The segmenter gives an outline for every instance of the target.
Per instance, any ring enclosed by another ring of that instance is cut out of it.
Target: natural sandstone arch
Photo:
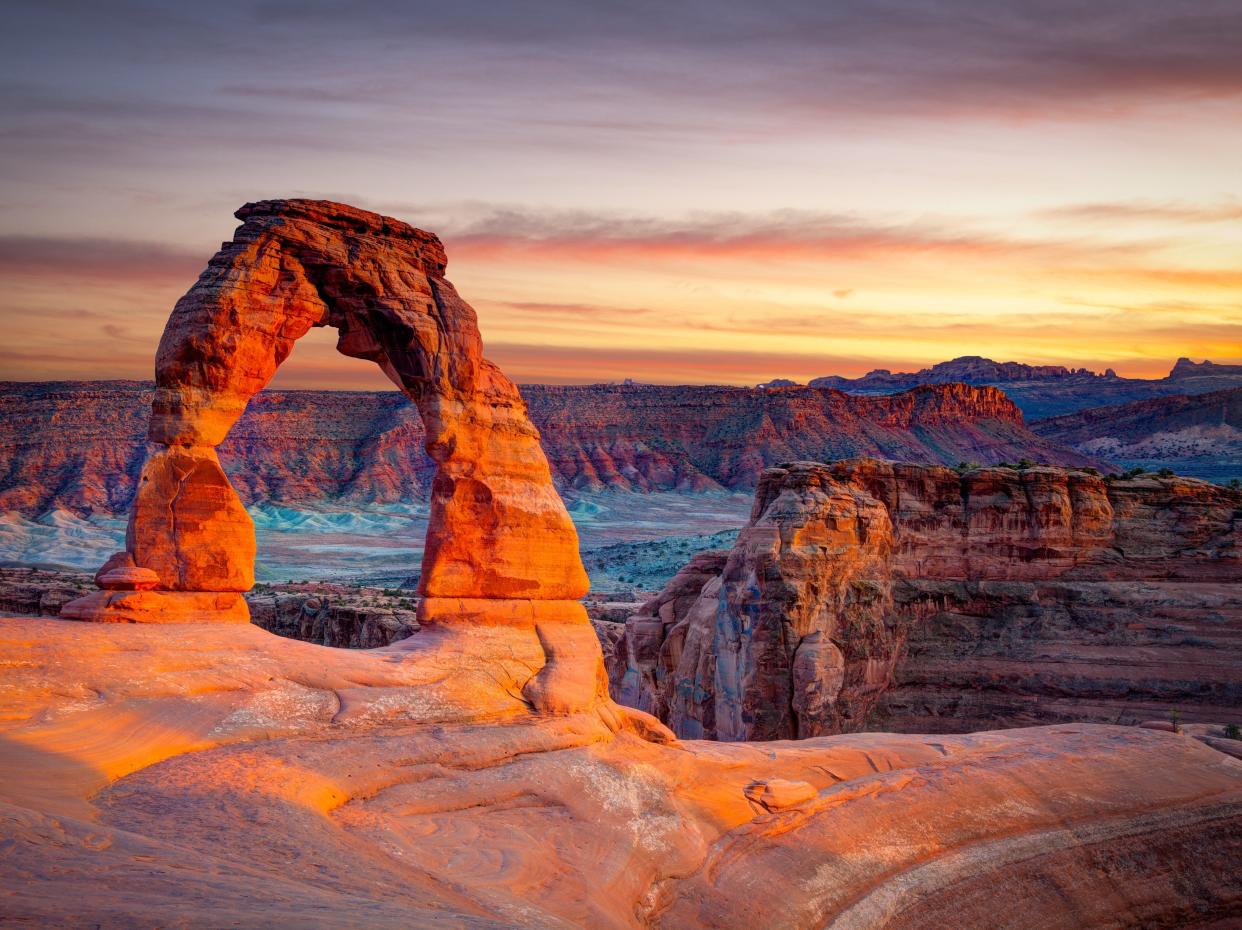
[[[215,450],[256,393],[265,387],[296,341],[314,326],[334,326],[339,332],[338,349],[345,355],[372,360],[418,407],[426,428],[426,449],[436,465],[421,582],[425,616],[470,613],[472,599],[573,600],[586,593],[588,582],[579,558],[576,532],[552,483],[550,470],[517,388],[483,353],[475,314],[444,277],[446,255],[438,237],[387,217],[332,202],[274,199],[248,204],[235,214],[244,223],[175,306],[159,345],[149,440],[162,446],[144,466],[127,533],[126,552],[113,557],[97,577],[106,590],[68,606],[64,615],[99,620],[245,620],[248,616],[241,594],[253,585],[254,534],[252,522],[219,465]]]

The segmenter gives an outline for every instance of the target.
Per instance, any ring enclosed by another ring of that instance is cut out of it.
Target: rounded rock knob
[[[159,583],[159,577],[157,573],[147,568],[135,567],[117,567],[103,574],[98,578],[98,585],[105,590],[140,591],[154,589]]]

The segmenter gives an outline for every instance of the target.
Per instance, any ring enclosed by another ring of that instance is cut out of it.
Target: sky
[[[167,312],[238,223],[231,213],[245,201],[287,196],[328,198],[387,213],[440,234],[449,252],[448,276],[478,312],[487,354],[518,382],[738,383],[918,368],[963,354],[1161,377],[1179,356],[1242,364],[1242,5],[1236,1],[904,2],[603,0],[145,3],[8,0],[0,49],[0,379],[148,378]],[[276,375],[275,387],[386,388],[374,366],[335,354],[331,332],[313,331]]]

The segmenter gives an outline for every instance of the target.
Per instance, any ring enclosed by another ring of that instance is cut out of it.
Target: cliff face
[[[766,471],[758,487],[752,518],[728,556],[701,557],[627,621],[624,635],[614,638],[610,672],[620,698],[658,715],[683,735],[733,740],[787,738],[876,727],[946,731],[1076,719],[1139,720],[1175,709],[1208,721],[1237,715],[1242,685],[1242,494],[1203,482],[1153,476],[1110,482],[1084,472],[1061,469],[980,469],[960,475],[947,468],[862,460],[825,465],[803,462]]]
[[[425,499],[434,468],[423,449],[424,431],[415,406],[399,393],[269,391],[258,394],[218,450],[222,464],[241,497],[248,502],[263,499],[292,502],[332,499],[362,503]],[[147,450],[146,434],[153,392],[149,382],[89,382],[6,383],[0,397],[0,509],[35,515],[56,507],[82,512],[124,513],[130,505]]]
[[[648,491],[754,487],[762,468],[783,460],[871,455],[923,462],[996,461],[1022,458],[1074,465],[1090,464],[1096,460],[1033,435],[1012,403],[995,389],[942,384],[885,397],[851,397],[836,391],[805,388],[756,389],[694,386],[601,385],[576,387],[526,386],[522,390],[558,484],[568,488]],[[426,499],[434,467],[423,451],[424,431],[413,404],[397,393],[266,391],[257,395],[219,448],[220,461],[244,501],[267,499],[290,503],[329,499],[361,503]],[[0,396],[0,508],[34,516],[56,506],[77,511],[124,512],[129,506],[146,451],[145,437],[152,387],[142,382],[9,382]]]

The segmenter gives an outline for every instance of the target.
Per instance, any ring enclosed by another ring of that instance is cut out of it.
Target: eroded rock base
[[[208,623],[241,624],[250,622],[249,608],[241,593],[233,592],[159,591],[150,590],[140,591],[101,590],[67,603],[61,608],[60,617],[73,620],[106,623],[194,624]]]
[[[1242,915],[1242,763],[1184,735],[1139,728],[1081,725],[935,737],[875,733],[760,744],[656,743],[609,725],[600,711],[534,716],[523,692],[544,648],[500,624],[472,626],[471,644],[450,624],[430,625],[417,636],[377,651],[334,650],[277,637],[251,626],[118,626],[0,619],[0,650],[10,667],[0,679],[0,835],[3,914],[14,926],[240,928],[611,928],[838,930],[1200,928],[1233,926]]]

